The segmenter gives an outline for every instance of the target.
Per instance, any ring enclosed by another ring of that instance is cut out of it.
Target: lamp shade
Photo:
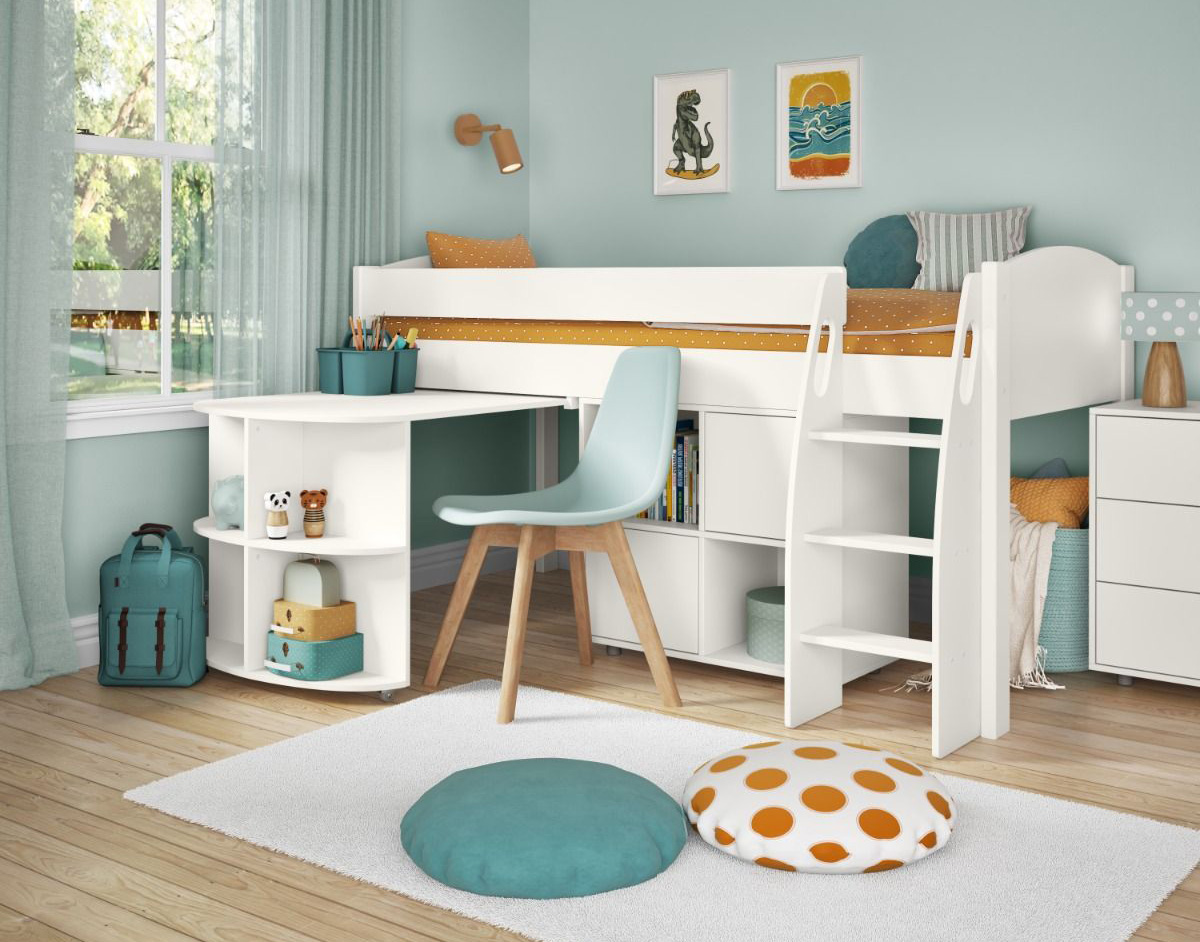
[[[1122,294],[1120,329],[1122,339],[1136,341],[1200,341],[1200,292],[1126,292]]]
[[[491,142],[500,171],[505,174],[519,171],[523,166],[523,160],[519,151],[513,132],[509,129],[499,129],[491,135]]]

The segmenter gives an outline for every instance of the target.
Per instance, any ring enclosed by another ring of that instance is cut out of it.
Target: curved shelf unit
[[[223,530],[216,527],[209,516],[194,521],[193,528],[197,534],[211,540],[249,548],[291,553],[299,553],[317,556],[357,556],[388,555],[403,552],[407,549],[403,537],[397,535],[396,539],[368,539],[344,536],[326,536],[318,538],[307,538],[302,531],[291,531],[285,539],[249,538],[243,530]]]

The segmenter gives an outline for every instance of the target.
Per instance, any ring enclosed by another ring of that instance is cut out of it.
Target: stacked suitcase
[[[339,572],[328,560],[302,559],[289,563],[284,572],[283,597],[275,601],[273,622],[267,640],[267,668],[274,673],[302,681],[326,681],[363,670],[363,636],[356,632],[356,612],[354,603],[342,600]]]

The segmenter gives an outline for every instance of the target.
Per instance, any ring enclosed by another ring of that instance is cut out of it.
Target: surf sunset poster
[[[861,57],[786,63],[777,65],[777,189],[799,189],[853,187],[861,186]]]

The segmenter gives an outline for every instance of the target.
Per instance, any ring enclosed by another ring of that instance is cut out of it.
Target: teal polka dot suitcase
[[[266,668],[275,674],[303,681],[322,681],[331,680],[363,670],[363,635],[359,633],[328,641],[298,641],[279,635],[272,631],[268,633]]]

